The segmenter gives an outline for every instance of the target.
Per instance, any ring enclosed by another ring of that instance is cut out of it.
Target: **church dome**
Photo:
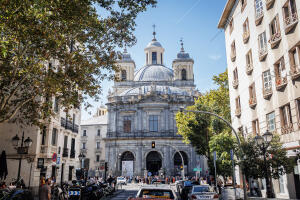
[[[170,69],[162,65],[148,65],[143,67],[136,72],[134,77],[134,81],[171,81],[173,78],[173,71]]]
[[[155,39],[154,39],[150,42],[149,42],[146,48],[157,47],[161,47],[163,46],[159,43],[161,42],[159,42]]]
[[[137,87],[126,90],[120,94],[120,96],[135,95],[139,95],[139,94],[143,95],[148,93],[149,92],[153,91],[157,92],[157,93],[162,95],[163,94],[174,95],[172,94],[181,95],[187,95],[189,94],[185,91],[179,88],[170,86],[151,85],[150,85],[145,86]]]

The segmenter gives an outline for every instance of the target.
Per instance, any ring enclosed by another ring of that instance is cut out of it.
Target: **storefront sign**
[[[37,168],[43,168],[44,166],[44,158],[38,158],[37,164]]]

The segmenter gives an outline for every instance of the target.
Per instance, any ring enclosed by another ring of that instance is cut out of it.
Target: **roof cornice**
[[[224,28],[226,24],[227,19],[231,12],[231,11],[233,8],[235,4],[236,0],[228,0],[226,4],[220,19],[218,24],[218,28],[220,29],[224,29]]]

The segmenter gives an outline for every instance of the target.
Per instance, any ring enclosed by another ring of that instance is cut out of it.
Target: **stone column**
[[[135,171],[135,175],[141,175],[142,173],[142,147],[140,144],[137,149],[136,155],[136,159],[135,164],[136,162]]]

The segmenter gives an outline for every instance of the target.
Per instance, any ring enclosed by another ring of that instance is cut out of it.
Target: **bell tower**
[[[118,71],[116,75],[119,80],[120,81],[133,81],[134,77],[135,66],[135,62],[132,59],[130,55],[127,51],[126,46],[124,50],[124,51],[122,54],[122,55],[121,59],[117,61],[117,65],[119,66],[119,73]]]
[[[174,72],[174,80],[177,81],[193,81],[194,79],[193,67],[194,61],[193,59],[189,57],[189,54],[185,52],[183,45],[183,41],[181,38],[180,42],[181,46],[181,50],[180,51],[177,55],[177,57],[174,61],[173,59],[172,67]]]

